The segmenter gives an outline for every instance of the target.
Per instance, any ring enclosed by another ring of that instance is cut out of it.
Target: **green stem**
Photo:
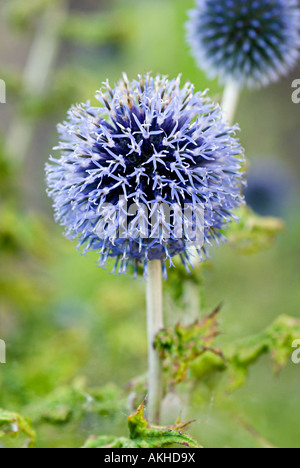
[[[148,411],[148,419],[151,424],[159,425],[160,423],[161,403],[163,395],[163,385],[162,364],[159,356],[154,347],[154,340],[156,335],[163,327],[162,272],[161,260],[154,260],[149,262],[148,266],[147,289],[147,316],[148,338],[148,345],[149,375],[147,407]]]

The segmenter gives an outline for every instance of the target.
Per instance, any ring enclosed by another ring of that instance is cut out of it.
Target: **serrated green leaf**
[[[222,360],[224,359],[222,353],[219,349],[213,348],[212,344],[215,338],[219,333],[217,327],[217,320],[221,305],[201,322],[197,322],[187,327],[177,324],[174,329],[161,330],[158,334],[155,340],[155,346],[159,353],[161,358],[164,362],[164,369],[169,375],[170,384],[176,384],[182,382],[185,378],[191,364],[197,359],[207,353],[211,353],[218,356]]]
[[[217,319],[220,307],[200,323],[195,323],[186,327],[177,324],[174,329],[161,330],[156,337],[155,344],[163,363],[167,383],[173,385],[182,382],[186,377],[189,370],[191,379],[199,381],[210,375],[214,375],[225,372],[229,373],[229,390],[233,390],[241,386],[245,383],[250,366],[254,365],[263,355],[269,354],[275,370],[280,371],[287,362],[292,352],[292,344],[300,335],[300,320],[289,316],[281,316],[270,326],[264,331],[253,336],[246,338],[228,346],[222,351],[213,346],[213,341],[218,334]]]
[[[300,335],[300,320],[289,316],[284,315],[279,317],[276,321],[263,332],[240,341],[224,354],[229,364],[230,380],[230,389],[234,389],[244,384],[248,374],[249,367],[259,360],[259,358],[265,354],[270,354],[271,359],[274,366],[275,371],[280,371],[287,362],[292,352],[292,344]]]
[[[164,427],[150,425],[144,416],[144,403],[138,408],[137,412],[128,417],[128,425],[130,434],[129,438],[108,436],[102,436],[98,437],[92,436],[88,439],[83,448],[165,448],[175,445],[179,445],[191,448],[203,448],[198,442],[183,432],[183,429],[191,423],[178,423],[172,426]]]

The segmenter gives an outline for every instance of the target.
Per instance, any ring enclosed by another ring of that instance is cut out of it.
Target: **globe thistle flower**
[[[213,240],[219,241],[223,239],[222,228],[235,217],[231,211],[243,202],[241,191],[243,184],[243,151],[235,135],[236,127],[230,127],[224,122],[219,105],[213,104],[205,93],[195,93],[192,85],[188,83],[181,88],[180,78],[170,81],[165,77],[153,77],[149,74],[130,82],[126,76],[112,89],[107,81],[96,95],[99,104],[96,108],[87,103],[71,107],[66,121],[58,127],[61,138],[60,144],[55,148],[60,154],[58,159],[51,158],[46,167],[48,191],[54,202],[56,220],[65,226],[65,235],[71,239],[79,238],[79,245],[84,251],[95,250],[100,251],[100,266],[106,265],[108,258],[114,257],[120,273],[126,273],[128,263],[134,263],[136,271],[139,264],[147,271],[147,262],[153,260],[161,260],[166,273],[166,259],[172,264],[172,257],[179,255],[186,266],[190,260],[189,247],[195,244],[200,255],[205,252],[205,246]],[[202,233],[202,242],[191,235],[190,231]],[[182,208],[191,207],[190,216]],[[170,208],[169,218],[165,213],[164,208]],[[197,210],[200,206],[203,215],[198,216]],[[180,223],[185,227],[180,232]]]
[[[299,56],[300,34],[300,13],[297,0],[197,0],[196,9],[190,12],[190,20],[187,24],[188,40],[192,48],[192,52],[196,59],[200,68],[208,72],[210,78],[220,77],[222,81],[234,80],[241,85],[247,84],[251,87],[265,85],[278,80],[282,75],[286,75],[294,66]]]

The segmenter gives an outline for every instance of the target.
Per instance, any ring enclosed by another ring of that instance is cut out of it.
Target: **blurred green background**
[[[200,90],[210,88],[212,97],[219,101],[222,91],[217,82],[211,82],[196,67],[185,41],[185,23],[188,9],[194,5],[194,0],[77,0],[63,1],[31,0],[4,0],[1,4],[0,35],[0,77],[7,83],[7,104],[0,104],[0,336],[7,344],[7,364],[0,367],[0,407],[34,417],[36,409],[51,392],[83,375],[91,389],[109,384],[108,393],[119,393],[131,379],[146,372],[147,354],[144,285],[142,280],[133,280],[130,275],[119,278],[96,267],[96,255],[81,256],[62,235],[62,230],[53,222],[51,204],[45,194],[44,165],[57,141],[56,123],[62,121],[70,104],[91,99],[106,77],[113,83],[125,70],[130,78],[147,71],[175,76],[180,73]],[[299,181],[299,107],[291,102],[291,82],[300,76],[300,68],[284,80],[263,90],[243,92],[236,119],[241,127],[241,138],[250,164],[249,201],[257,211],[285,218],[286,228],[271,248],[249,256],[239,254],[230,244],[211,251],[212,259],[205,267],[203,284],[199,289],[199,316],[209,313],[219,302],[224,301],[220,322],[222,333],[217,342],[220,346],[260,331],[282,314],[300,317],[299,258],[300,250]],[[252,368],[247,384],[229,395],[221,379],[217,386],[198,385],[185,407],[183,418],[197,419],[190,432],[206,447],[257,447],[257,438],[248,424],[275,446],[300,448],[300,367],[290,363],[278,376],[274,375],[267,356]],[[44,421],[37,424],[39,447],[75,447],[81,445],[89,434],[126,434],[126,415],[130,410],[129,403],[117,411],[106,408],[99,412],[57,427]],[[184,320],[184,314],[167,298],[166,322],[173,325],[177,319]],[[174,422],[174,401],[165,405],[165,423]],[[267,182],[262,188],[260,179],[262,174]],[[181,410],[175,399],[175,413]],[[174,281],[172,294],[176,296]]]

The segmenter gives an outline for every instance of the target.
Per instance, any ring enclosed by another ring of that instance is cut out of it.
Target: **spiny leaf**
[[[203,448],[198,442],[183,432],[183,429],[191,423],[178,423],[172,426],[164,427],[150,425],[144,416],[144,403],[138,408],[137,412],[128,417],[129,434],[129,438],[119,438],[111,436],[102,436],[98,437],[92,436],[88,439],[83,448],[164,448],[176,445],[180,445],[191,448]]]
[[[240,341],[225,353],[229,366],[229,370],[231,375],[230,382],[230,389],[234,389],[244,384],[246,378],[248,374],[249,367],[259,360],[262,355],[269,353],[276,371],[280,371],[284,366],[291,355],[292,351],[292,344],[300,335],[300,320],[289,316],[283,315],[278,318],[274,323],[263,332]]]
[[[179,324],[176,325],[174,330],[170,329],[160,331],[155,340],[155,346],[159,353],[161,358],[164,362],[164,368],[171,376],[171,384],[175,384],[181,382],[185,379],[190,364],[203,355],[208,352],[212,353],[223,359],[222,351],[211,346],[215,338],[219,333],[217,327],[217,319],[221,308],[221,304],[208,316],[201,322],[196,322],[190,326],[185,327]]]
[[[269,354],[276,372],[280,371],[284,367],[292,352],[292,344],[300,335],[300,320],[295,318],[283,315],[264,331],[253,336],[246,338],[228,346],[222,351],[212,346],[214,338],[218,335],[217,318],[220,308],[219,307],[201,323],[195,323],[187,327],[176,325],[174,329],[163,330],[158,333],[155,341],[155,345],[163,362],[166,379],[170,385],[183,382],[189,370],[191,378],[201,381],[207,376],[228,372],[230,381],[229,390],[233,390],[243,385],[247,377],[250,366],[256,363],[262,355]]]
[[[33,448],[35,444],[36,436],[35,432],[32,427],[30,421],[24,418],[20,415],[16,413],[10,412],[0,409],[0,438],[7,436],[13,437],[14,438],[18,436],[22,433],[28,438],[28,443],[25,445],[30,448]]]

